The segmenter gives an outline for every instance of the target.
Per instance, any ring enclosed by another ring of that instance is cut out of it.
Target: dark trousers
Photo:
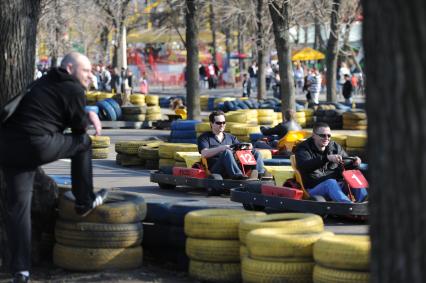
[[[24,270],[30,270],[31,262],[31,207],[32,193],[36,167],[62,158],[71,158],[72,191],[76,199],[76,204],[91,205],[94,199],[92,174],[91,153],[91,141],[87,134],[78,135],[57,133],[52,135],[38,136],[31,136],[2,132],[0,136],[0,160],[5,176],[7,201],[7,213],[6,226],[11,256],[10,268],[13,273]]]
[[[219,174],[226,177],[232,177],[236,175],[241,175],[242,172],[237,162],[234,157],[233,150],[227,149],[220,153],[219,158],[209,171],[214,174]],[[251,150],[253,155],[256,160],[256,168],[259,173],[264,173],[264,165],[262,157],[259,151]]]

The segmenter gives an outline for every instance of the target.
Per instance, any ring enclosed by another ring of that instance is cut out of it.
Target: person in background
[[[312,98],[312,102],[315,104],[319,104],[319,96],[321,89],[321,85],[322,77],[317,68],[313,67],[312,70],[311,74],[308,79],[309,83],[309,90]]]
[[[110,83],[111,85],[111,74],[109,70],[107,69],[105,65],[102,65],[101,68],[100,77],[101,75],[100,86],[100,90],[103,91],[109,91],[111,88]]]
[[[352,96],[353,88],[351,79],[349,75],[347,74],[344,75],[345,82],[343,85],[342,93],[344,98],[345,98],[345,103],[347,104],[351,104],[352,102]]]
[[[251,81],[247,76],[247,74],[243,74],[243,81],[242,83],[243,93],[242,97],[246,97],[250,98],[251,90]]]
[[[122,78],[119,72],[118,68],[113,68],[111,78],[111,91],[116,94],[121,94],[122,84]]]

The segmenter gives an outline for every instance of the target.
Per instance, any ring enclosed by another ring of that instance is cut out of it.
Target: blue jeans
[[[308,190],[309,194],[314,196],[318,195],[330,198],[332,201],[339,202],[351,203],[351,201],[346,194],[348,191],[347,186],[343,184],[341,185],[334,179],[329,179],[320,183],[313,188]],[[352,189],[351,191],[355,198],[356,202],[363,201],[368,194],[365,188],[359,189]]]
[[[210,168],[210,172],[214,174],[219,174],[225,176],[232,177],[236,175],[242,175],[242,172],[237,163],[233,155],[233,150],[227,149],[221,153],[216,163]],[[261,153],[255,150],[251,150],[256,160],[256,168],[258,171],[258,173],[264,173],[264,165]]]

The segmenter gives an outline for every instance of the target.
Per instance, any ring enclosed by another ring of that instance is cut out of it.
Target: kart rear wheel
[[[264,206],[256,205],[249,203],[243,203],[243,206],[245,210],[254,211],[262,211],[266,208]]]
[[[176,185],[163,183],[158,183],[158,185],[161,189],[168,190],[172,190],[176,188]]]

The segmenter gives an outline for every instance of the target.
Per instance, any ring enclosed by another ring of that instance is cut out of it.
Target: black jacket
[[[278,139],[282,138],[286,135],[288,131],[295,131],[300,130],[302,129],[300,125],[294,120],[289,120],[291,121],[286,121],[282,123],[277,124],[276,126],[272,128],[268,128],[262,127],[260,129],[263,135],[278,135]]]
[[[306,189],[310,189],[314,187],[318,184],[328,179],[342,180],[342,171],[339,165],[328,161],[327,155],[334,154],[339,154],[343,156],[348,156],[341,146],[333,141],[330,141],[329,145],[325,148],[324,152],[319,151],[315,145],[312,137],[301,143],[297,146],[295,151],[297,167],[301,174],[302,175],[303,183]]]
[[[79,134],[84,133],[89,123],[87,115],[84,108],[86,104],[84,88],[78,80],[69,74],[64,69],[56,68],[52,68],[46,75],[32,83],[30,92],[25,95],[15,112],[3,126],[6,130],[27,135],[36,135],[40,136],[64,131],[68,127],[72,128],[73,132]]]

